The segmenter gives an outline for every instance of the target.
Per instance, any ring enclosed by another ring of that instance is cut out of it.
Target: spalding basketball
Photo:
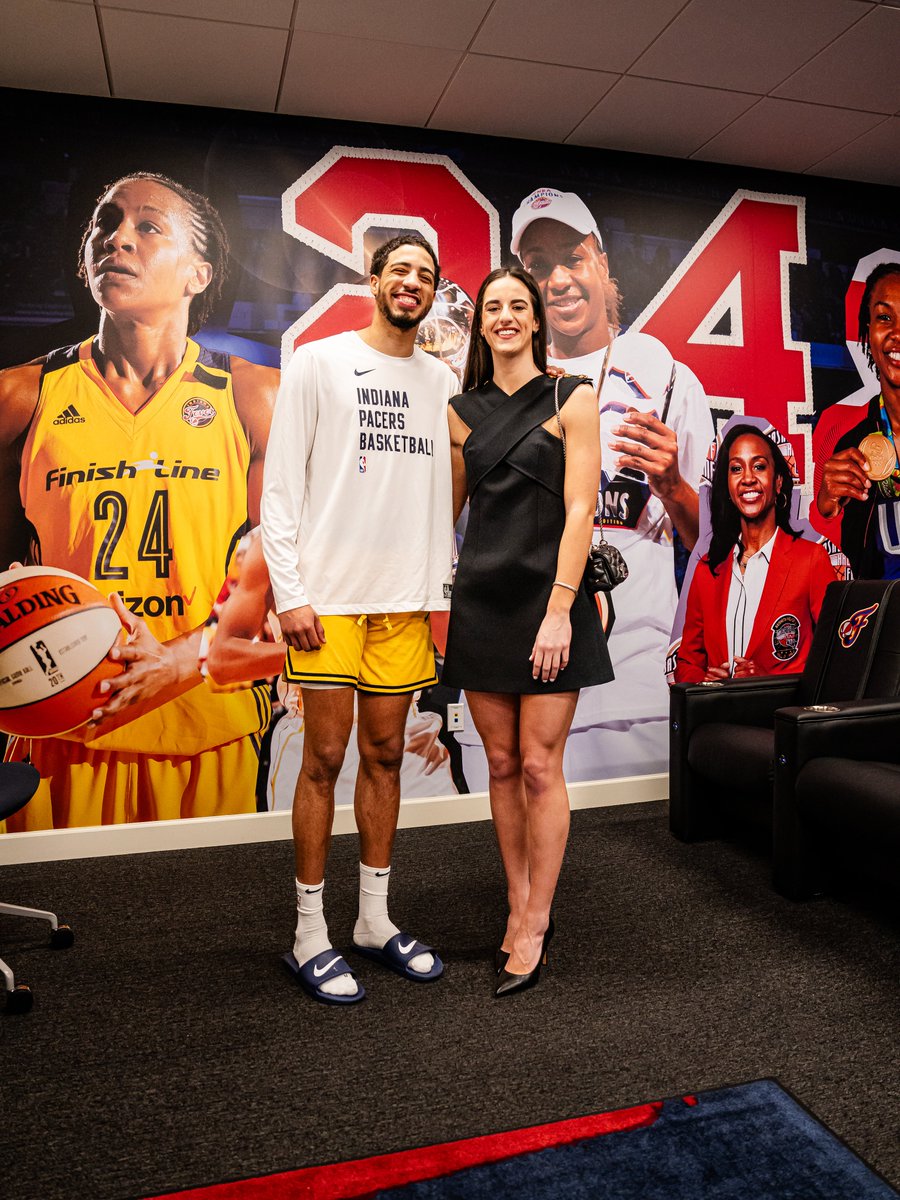
[[[0,731],[34,737],[46,737],[68,732],[85,723],[103,698],[98,689],[101,680],[120,673],[122,666],[106,657],[122,631],[122,623],[103,595],[83,578],[63,570],[42,566],[16,568],[0,574]]]

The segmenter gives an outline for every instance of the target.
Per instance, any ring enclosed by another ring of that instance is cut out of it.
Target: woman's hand
[[[816,500],[817,509],[824,519],[834,519],[850,499],[867,500],[871,484],[866,472],[868,463],[859,447],[849,447],[828,459],[824,465],[821,485]]]
[[[404,751],[417,755],[425,760],[424,775],[429,776],[449,759],[449,753],[445,746],[437,739],[441,728],[441,718],[435,713],[420,713],[407,723]]]
[[[196,650],[177,642],[161,644],[151,632],[144,620],[131,614],[117,592],[108,597],[128,636],[124,644],[116,643],[107,657],[122,664],[123,672],[101,682],[98,689],[104,697],[102,706],[95,709],[88,726],[97,737],[150,711],[201,680],[196,664]]]
[[[709,666],[703,678],[704,682],[722,681],[732,678],[748,677],[760,674],[758,667],[752,660],[736,656],[733,663],[725,662],[718,666]]]
[[[565,669],[568,663],[571,638],[571,624],[568,610],[560,608],[548,608],[537,635],[530,657],[533,667],[533,678],[551,682],[555,681],[560,671]]]
[[[709,666],[703,677],[703,682],[711,682],[727,680],[731,677],[730,665],[727,661],[718,666]]]
[[[752,660],[741,657],[735,657],[733,665],[733,677],[738,678],[756,675],[760,673],[756,665]]]

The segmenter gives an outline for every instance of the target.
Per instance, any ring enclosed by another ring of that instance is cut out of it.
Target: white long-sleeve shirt
[[[417,347],[409,358],[397,358],[372,349],[353,331],[300,346],[284,373],[275,407],[266,458],[261,507],[262,540],[278,613],[310,603],[320,615],[448,610],[449,606],[453,524],[447,401],[460,389],[451,369]]]

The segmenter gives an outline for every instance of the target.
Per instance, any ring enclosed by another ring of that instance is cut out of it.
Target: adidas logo
[[[62,411],[52,423],[55,425],[65,425],[79,423],[86,423],[85,419],[78,412],[73,403]]]

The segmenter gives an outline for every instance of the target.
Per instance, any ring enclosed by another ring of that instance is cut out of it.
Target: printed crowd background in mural
[[[488,270],[521,261],[536,277],[548,308],[551,361],[597,382],[607,365],[600,401],[604,459],[601,507],[607,536],[622,549],[632,571],[607,614],[616,681],[582,693],[566,754],[569,780],[617,778],[667,769],[667,677],[675,663],[687,581],[709,536],[705,492],[717,437],[737,413],[776,433],[797,478],[792,514],[807,538],[822,541],[839,573],[846,573],[839,521],[824,522],[810,506],[813,486],[840,436],[858,422],[879,386],[857,341],[857,312],[865,278],[876,263],[900,258],[897,195],[884,189],[672,160],[404,129],[6,92],[9,119],[0,202],[0,366],[3,522],[2,562],[40,561],[84,574],[106,593],[121,592],[133,636],[154,639],[183,658],[207,647],[220,609],[251,554],[268,423],[279,374],[299,344],[368,322],[367,263],[374,245],[399,230],[418,230],[436,244],[443,278],[418,343],[462,372],[475,293]],[[49,742],[21,739],[6,748],[12,758],[31,754],[45,781],[10,830],[289,808],[303,740],[302,698],[267,679],[217,688],[194,672],[189,686],[161,676],[129,720],[97,737],[88,728]],[[153,278],[155,319],[165,308],[165,270],[150,211],[135,237],[148,246],[132,276],[95,250],[109,212],[137,202],[144,172],[162,174],[198,194],[183,236],[201,239],[212,267],[185,317],[168,320],[169,345],[178,342],[175,370],[157,380],[136,348],[149,301],[126,299]],[[466,699],[439,685],[416,697],[408,727],[402,783],[404,797],[486,789],[486,759],[469,719],[457,735],[446,731],[446,706]],[[153,381],[144,398],[124,409],[95,369],[98,345],[113,338],[128,369]],[[640,470],[608,448],[626,413],[651,413]],[[362,420],[348,435],[347,453],[375,463],[385,444]],[[339,784],[339,803],[352,799],[352,748]],[[259,636],[273,634],[262,605]],[[122,179],[130,200],[107,190]]]

